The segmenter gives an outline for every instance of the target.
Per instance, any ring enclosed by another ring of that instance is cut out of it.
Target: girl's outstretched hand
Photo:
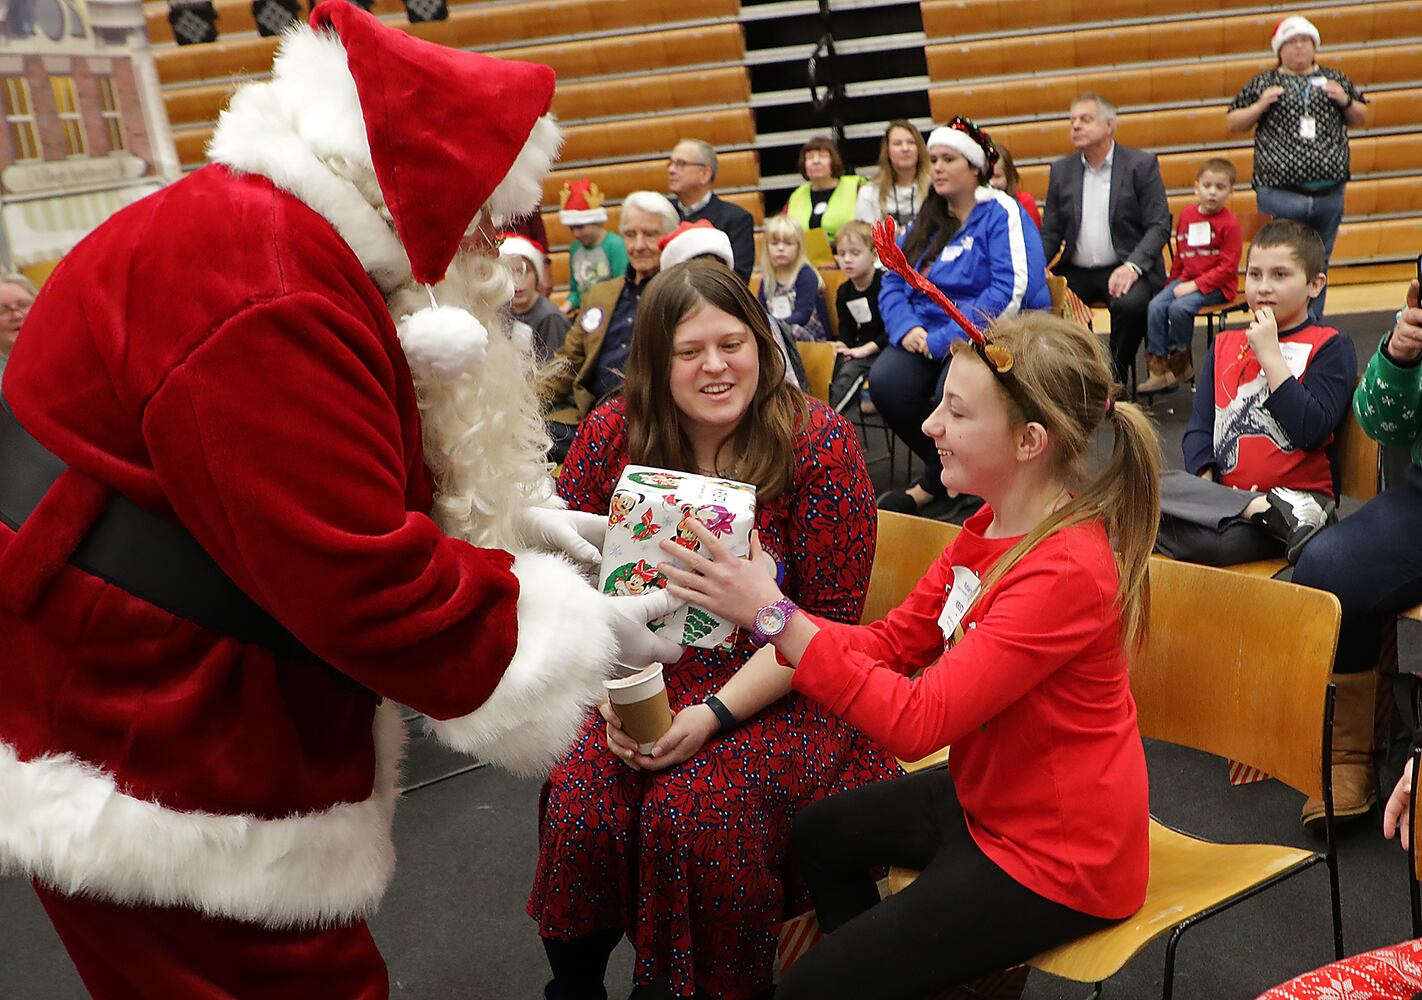
[[[693,552],[669,540],[661,542],[661,550],[686,568],[667,562],[659,564],[658,569],[668,580],[668,589],[673,595],[738,626],[749,629],[753,626],[758,610],[784,597],[775,581],[773,560],[768,558],[760,547],[758,533],[752,532],[749,559],[736,558],[704,524],[693,518],[688,526],[701,545],[702,553]]]

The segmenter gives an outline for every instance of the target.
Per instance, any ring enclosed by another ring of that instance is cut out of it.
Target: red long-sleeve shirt
[[[1206,293],[1221,290],[1231,299],[1238,291],[1238,272],[1242,251],[1242,231],[1237,217],[1226,207],[1211,215],[1202,214],[1197,205],[1183,207],[1177,228],[1176,247],[1169,280],[1195,281],[1199,292]],[[1194,242],[1190,240],[1191,226],[1203,226]]]
[[[793,687],[817,699],[904,759],[916,759],[951,743],[949,764],[970,832],[984,853],[1014,879],[1040,895],[1089,914],[1118,919],[1137,911],[1144,899],[1148,869],[1148,808],[1146,767],[1120,634],[1116,565],[1104,529],[1098,522],[1079,525],[1054,534],[1030,551],[965,615],[962,638],[947,651],[941,617],[958,569],[980,577],[1018,539],[982,537],[993,513],[986,507],[973,517],[902,605],[877,624],[855,627],[823,621],[795,671]]]

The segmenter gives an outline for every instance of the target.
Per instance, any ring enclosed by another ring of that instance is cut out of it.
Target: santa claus
[[[240,87],[217,125],[208,166],[116,215],[71,252],[43,288],[4,375],[0,467],[0,869],[27,873],[92,994],[103,997],[386,997],[386,971],[364,923],[393,875],[391,822],[403,729],[394,702],[418,709],[440,740],[521,773],[539,770],[564,752],[614,660],[637,664],[681,655],[645,625],[674,606],[666,594],[604,598],[557,549],[596,559],[599,520],[550,507],[541,416],[530,383],[531,345],[515,341],[502,309],[511,287],[483,235],[536,206],[560,137],[550,114],[552,70],[439,47],[389,28],[344,0],[329,0],[280,45],[271,80]]]

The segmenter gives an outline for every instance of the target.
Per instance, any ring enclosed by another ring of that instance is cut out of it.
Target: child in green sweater
[[[582,295],[596,283],[624,275],[628,265],[628,258],[622,237],[606,230],[607,212],[602,206],[603,195],[590,178],[580,178],[564,186],[561,196],[559,218],[575,238],[570,248],[570,293],[564,304],[564,312],[570,314],[580,308]]]

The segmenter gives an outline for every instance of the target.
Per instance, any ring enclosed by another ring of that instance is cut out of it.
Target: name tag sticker
[[[1296,379],[1302,378],[1313,346],[1306,343],[1285,341],[1280,343],[1280,350],[1288,368]]]
[[[1299,125],[1299,137],[1303,140],[1312,141],[1316,139],[1317,133],[1317,123],[1315,118],[1310,115],[1305,115],[1300,118]]]
[[[1187,238],[1188,246],[1199,247],[1210,245],[1212,234],[1212,229],[1209,221],[1195,221],[1188,226]]]
[[[777,319],[785,320],[790,316],[793,310],[792,303],[788,296],[782,295],[775,295],[770,298],[769,307],[771,315]]]
[[[584,312],[579,322],[583,330],[590,333],[598,329],[602,321],[605,312],[601,308],[595,307],[591,307]]]
[[[965,566],[953,566],[953,585],[949,589],[943,611],[938,622],[944,636],[945,646],[952,642],[955,633],[979,588],[980,578]]]
[[[853,319],[860,324],[869,323],[872,317],[871,308],[866,298],[847,299],[846,306]]]

